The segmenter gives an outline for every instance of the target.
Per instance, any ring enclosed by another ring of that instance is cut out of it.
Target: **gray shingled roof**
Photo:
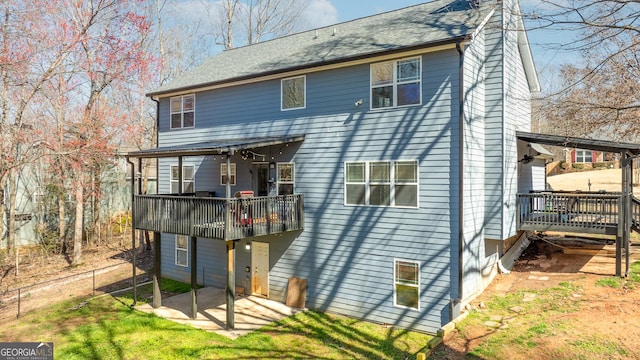
[[[269,41],[225,51],[212,57],[199,66],[182,74],[174,80],[148,94],[150,96],[190,89],[297,69],[330,64],[383,53],[440,44],[470,37],[486,18],[493,8],[494,1],[482,1],[483,5],[476,9],[471,6],[472,0],[436,0],[430,2],[334,25],[291,35]]]

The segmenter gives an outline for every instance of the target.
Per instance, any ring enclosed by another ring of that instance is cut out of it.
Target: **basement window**
[[[420,268],[419,262],[395,259],[394,262],[394,306],[409,308],[419,310]]]
[[[188,237],[185,235],[176,235],[175,242],[175,264],[184,267],[188,267]]]

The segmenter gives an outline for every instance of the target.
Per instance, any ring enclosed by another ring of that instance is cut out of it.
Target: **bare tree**
[[[637,117],[640,106],[640,60],[638,56],[640,49],[640,2],[628,0],[584,0],[558,1],[542,0],[542,4],[533,12],[527,15],[534,31],[538,28],[561,31],[571,31],[580,36],[570,44],[558,44],[566,49],[570,49],[581,55],[585,62],[578,64],[564,64],[560,70],[561,85],[547,91],[540,100],[546,105],[540,107],[540,116],[548,122],[547,126],[557,130],[565,129],[566,135],[583,136],[606,136],[612,139],[633,140],[640,136],[640,128]]]
[[[265,39],[271,39],[289,34],[302,28],[301,16],[305,4],[304,0],[225,0],[215,3],[203,0],[203,4],[206,8],[215,40],[218,45],[222,45],[226,49],[230,49],[239,44],[240,46],[257,43]]]

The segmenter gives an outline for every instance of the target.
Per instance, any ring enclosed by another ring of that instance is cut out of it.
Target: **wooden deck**
[[[580,192],[534,192],[526,194],[518,194],[517,204],[518,208],[517,228],[521,230],[538,231],[555,231],[614,235],[618,234],[618,227],[621,214],[622,193]],[[640,223],[640,202],[632,196],[631,223],[631,228],[637,231]]]
[[[235,240],[249,237],[280,233],[287,231],[300,230],[304,228],[304,195],[289,195],[269,197],[236,198],[232,199],[222,198],[157,195],[135,195],[134,200],[134,225],[136,229],[206,238],[229,240]]]

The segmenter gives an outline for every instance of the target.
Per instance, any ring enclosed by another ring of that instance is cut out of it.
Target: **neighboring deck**
[[[621,218],[623,198],[623,193],[583,192],[534,192],[527,194],[518,194],[518,212],[517,226],[519,230],[540,231],[555,231],[614,235],[618,235],[618,226]],[[637,231],[640,220],[640,202],[632,196],[631,205],[631,228]]]
[[[198,237],[227,240],[235,240],[249,237],[281,233],[286,231],[301,230],[304,226],[303,195],[290,195],[267,197],[235,198],[231,199],[223,198],[152,195],[135,195],[134,200],[134,225],[136,229],[165,233],[170,233]]]

